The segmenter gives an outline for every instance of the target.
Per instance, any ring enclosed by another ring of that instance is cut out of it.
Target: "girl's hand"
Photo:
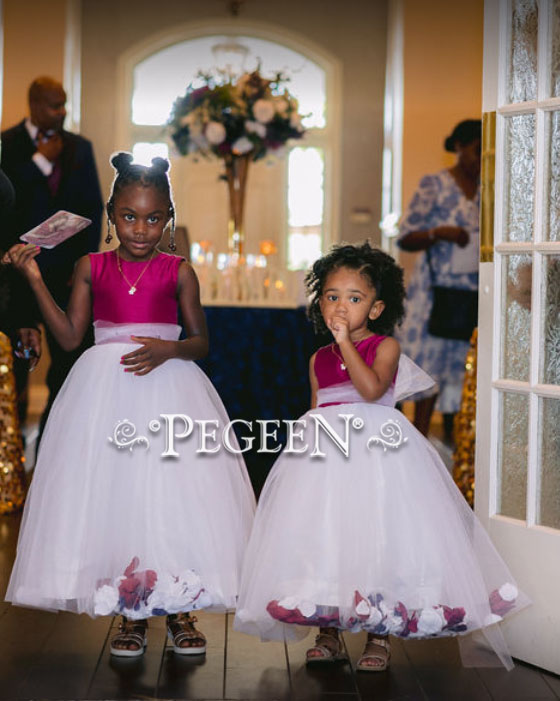
[[[462,248],[466,246],[470,239],[469,233],[463,228],[455,226],[440,226],[432,230],[436,239],[443,240],[456,244]]]
[[[41,251],[40,247],[30,244],[16,244],[7,251],[2,258],[2,264],[11,264],[30,281],[41,279],[41,274],[38,265],[34,259]]]
[[[337,344],[339,344],[349,339],[349,326],[348,321],[345,317],[338,315],[334,315],[327,323],[328,328],[332,333]]]
[[[147,374],[170,358],[175,357],[173,349],[175,342],[149,337],[143,337],[131,336],[132,340],[143,345],[141,347],[121,357],[121,364],[126,365],[125,372],[137,375],[142,376]]]

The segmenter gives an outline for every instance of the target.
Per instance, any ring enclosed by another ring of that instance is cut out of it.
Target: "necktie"
[[[47,182],[50,193],[52,197],[56,196],[60,184],[62,173],[62,169],[60,163],[60,159],[58,159],[53,163],[53,167],[51,173],[47,178]],[[35,141],[37,145],[42,137],[49,135],[39,130]]]
[[[53,163],[53,168],[51,174],[47,177],[47,181],[49,189],[51,196],[55,197],[58,191],[61,179],[62,173],[62,169],[60,163],[60,159],[58,159]]]

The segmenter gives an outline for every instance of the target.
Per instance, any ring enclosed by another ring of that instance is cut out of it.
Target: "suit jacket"
[[[70,283],[75,263],[82,256],[99,248],[103,203],[91,143],[84,137],[62,130],[63,149],[60,156],[61,178],[57,193],[54,197],[49,190],[47,179],[32,159],[36,147],[23,122],[1,133],[1,154],[0,165],[13,184],[16,195],[13,220],[10,227],[12,232],[10,244],[17,242],[19,236],[37,225],[59,210],[63,209],[92,219],[90,226],[51,250],[44,249],[37,259],[46,283],[57,302],[65,308],[70,294]],[[0,248],[6,247],[4,239],[0,244]]]
[[[10,265],[0,265],[0,330],[14,340],[17,329],[23,327],[38,327],[39,312],[32,293],[25,279]],[[2,237],[9,238],[10,232],[8,227],[12,217],[13,208],[15,203],[15,194],[12,184],[0,168],[0,217]],[[0,245],[0,256],[4,253]]]

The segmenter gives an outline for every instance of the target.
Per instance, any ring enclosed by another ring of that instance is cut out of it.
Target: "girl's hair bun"
[[[152,170],[163,173],[167,173],[170,167],[170,163],[167,159],[160,157],[154,157],[151,162],[152,164]]]
[[[131,153],[127,152],[118,152],[111,157],[111,164],[119,174],[120,173],[127,170],[131,165],[133,161],[133,157]]]

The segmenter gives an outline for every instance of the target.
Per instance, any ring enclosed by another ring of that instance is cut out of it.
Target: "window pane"
[[[542,381],[549,384],[560,385],[560,256],[546,256],[544,260],[545,281],[543,307],[544,349],[543,366],[541,374]]]
[[[502,315],[502,377],[529,382],[530,362],[531,289],[532,279],[532,260],[530,255],[512,255],[504,257],[504,277],[505,299]]]
[[[167,143],[158,143],[138,142],[134,144],[132,151],[134,162],[143,165],[150,166],[153,158],[157,157],[168,158],[169,156]]]
[[[133,79],[132,122],[141,125],[160,125],[167,121],[173,103],[178,96],[184,93],[187,86],[191,83],[196,86],[198,71],[215,72],[219,67],[226,68],[233,61],[240,61],[238,68],[245,71],[255,70],[259,65],[263,75],[272,76],[281,70],[289,79],[288,90],[299,100],[299,113],[308,115],[303,121],[303,126],[322,128],[326,123],[326,82],[324,70],[302,54],[274,42],[245,36],[232,37],[208,36],[175,44],[160,51],[135,66]],[[247,51],[233,51],[236,46]]]
[[[560,241],[560,123],[560,112],[557,111],[549,113],[545,113],[545,117],[546,131],[545,130],[548,158],[548,166],[546,176],[548,195],[548,207],[546,207],[544,212],[545,226],[545,238],[554,241]]]
[[[290,151],[288,167],[288,199],[289,221],[290,227],[320,226],[323,220],[323,179],[324,167],[322,150],[315,148],[295,148]]]
[[[320,256],[321,252],[324,202],[324,160],[322,150],[317,148],[305,148],[297,147],[290,151],[288,162],[288,268],[295,269],[306,267]]]
[[[560,529],[560,401],[555,399],[544,398],[540,399],[540,417],[539,421],[541,434],[539,468],[540,477],[539,500],[539,523],[553,528]]]
[[[499,468],[499,500],[498,513],[507,516],[523,520],[526,518],[527,466],[528,422],[528,396],[514,393],[503,393],[501,405],[501,429],[499,434],[501,438]]]
[[[306,269],[321,256],[321,235],[310,233],[296,233],[289,234],[288,243],[288,269],[293,270]]]
[[[511,49],[509,79],[509,102],[520,102],[537,99],[537,43],[538,21],[538,5],[537,0],[512,0],[512,24]]]
[[[505,202],[506,210],[504,239],[511,241],[531,241],[533,233],[533,209],[535,165],[534,161],[535,117],[533,113],[506,118],[506,183]]]

